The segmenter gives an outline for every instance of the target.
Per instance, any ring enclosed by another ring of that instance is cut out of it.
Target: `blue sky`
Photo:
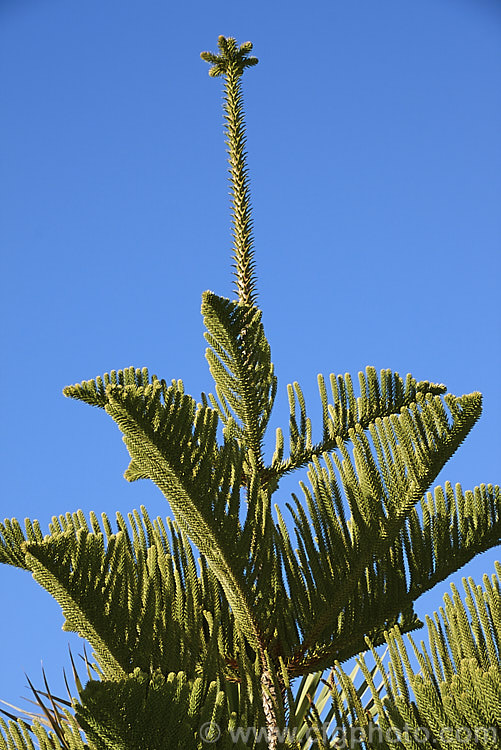
[[[128,459],[116,427],[104,414],[61,397],[62,387],[116,368],[145,365],[162,378],[182,378],[192,394],[211,389],[200,312],[200,294],[205,289],[231,296],[229,217],[220,82],[210,79],[199,51],[216,48],[218,34],[253,41],[260,64],[245,74],[245,93],[260,302],[279,380],[276,423],[285,423],[285,385],[298,379],[314,416],[319,414],[316,373],[356,373],[369,364],[445,384],[455,394],[480,390],[485,397],[483,418],[439,478],[470,487],[499,480],[501,403],[499,385],[501,190],[501,12],[497,3],[484,0],[382,0],[234,3],[108,1],[4,0],[0,5],[0,117],[2,278],[2,460],[1,517],[38,518],[44,527],[52,515],[80,508],[113,514],[146,504],[153,516],[169,512],[160,492],[145,482],[128,485],[122,477]],[[24,671],[39,685],[42,659],[54,691],[62,690],[62,667],[68,670],[67,643],[78,653],[82,643],[63,632],[59,607],[24,572],[1,567],[2,596],[0,698],[16,703],[26,693]],[[498,551],[492,551],[454,576],[491,574]],[[420,616],[440,605],[445,583],[417,603]]]

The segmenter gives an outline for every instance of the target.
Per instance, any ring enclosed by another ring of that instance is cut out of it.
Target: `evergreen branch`
[[[4,524],[0,524],[0,562],[24,569],[29,570],[23,549],[23,545],[27,540],[40,543],[44,540],[38,521],[31,522],[27,518],[25,522],[26,533],[24,535],[19,523],[16,519],[5,519]]]
[[[68,386],[63,389],[63,395],[104,409],[108,402],[107,388],[113,386],[145,388],[152,383],[160,384],[164,393],[164,398],[168,398],[168,392],[173,391],[184,392],[181,381],[172,381],[172,385],[168,389],[165,381],[159,381],[155,375],[150,379],[147,368],[138,368],[130,367],[123,370],[113,370],[95,379]]]
[[[462,581],[466,593],[465,606],[453,584],[453,598],[444,596],[445,607],[427,619],[429,646],[418,649],[411,638],[407,639],[419,666],[419,672],[412,666],[407,646],[398,627],[385,634],[390,660],[387,668],[374,648],[375,644],[368,642],[376,666],[369,670],[364,654],[357,659],[357,665],[366,680],[359,690],[366,689],[371,695],[370,709],[362,705],[352,675],[347,675],[337,662],[327,682],[333,704],[331,710],[335,715],[335,725],[326,739],[335,746],[335,732],[341,731],[344,744],[348,747],[353,743],[371,748],[390,747],[383,738],[397,738],[403,750],[414,750],[418,747],[442,750],[451,747],[475,746],[493,749],[498,747],[501,727],[501,631],[499,578],[492,575],[492,583],[484,576],[484,590],[470,579]],[[499,575],[501,567],[495,563]]]
[[[276,388],[276,377],[274,376],[270,350],[261,321],[261,312],[258,308],[236,303],[206,291],[203,296],[202,311],[207,332],[205,336],[210,347],[206,354],[221,402],[219,413],[225,424],[229,422],[228,406],[240,426],[243,445],[252,451],[258,468],[262,468],[262,442],[273,404]]]
[[[65,620],[64,629],[78,633],[90,642],[105,673],[112,680],[126,677],[127,669],[120,659],[116,642],[112,637],[108,638],[104,637],[98,620],[103,618],[104,613],[96,611],[99,605],[95,600],[88,597],[86,602],[82,602],[72,583],[74,576],[92,574],[95,570],[95,545],[85,544],[86,567],[78,569],[73,575],[70,550],[73,545],[71,537],[58,536],[39,545],[27,544],[25,548],[27,563],[36,581],[49,592],[61,607]],[[81,534],[79,536],[80,549],[85,542]]]
[[[268,571],[277,581],[276,565],[270,533],[269,526],[269,492],[251,490],[249,477],[247,518],[244,528],[239,528],[240,486],[244,481],[244,453],[235,440],[226,434],[222,447],[218,446],[216,438],[218,421],[216,412],[206,406],[197,406],[192,398],[184,394],[182,384],[174,381],[170,386],[154,377],[149,381],[146,371],[130,368],[115,375],[113,386],[110,375],[66,388],[64,394],[105,408],[122,430],[131,458],[126,479],[150,478],[157,484],[168,500],[178,523],[209,561],[225,591],[230,591],[232,609],[239,607],[235,614],[256,649],[258,628],[250,622],[250,601],[256,602],[257,610],[269,610],[268,597],[261,597],[255,588],[256,577]],[[256,340],[250,364],[263,375],[267,369],[269,384],[258,395],[258,430],[264,429],[274,393],[274,379],[258,311],[240,307],[235,326],[242,314],[248,327],[249,340]],[[252,448],[245,456],[249,474],[258,470]],[[270,538],[268,547],[255,543]],[[246,385],[249,391],[255,381],[249,380]]]
[[[247,514],[239,545],[247,554],[244,573],[248,590],[252,589],[257,618],[262,623],[261,632],[265,641],[272,632],[279,601],[283,600],[283,580],[273,538],[273,526],[270,510],[270,499],[274,488],[273,479],[266,474],[262,454],[262,442],[275,397],[276,385],[269,345],[265,336],[258,308],[236,303],[207,292],[203,295],[202,310],[207,331],[206,338],[210,346],[206,353],[219,401],[212,394],[208,397],[225,425],[224,434],[225,441],[236,441],[245,457],[240,474],[234,480],[246,488]],[[259,582],[264,576],[271,583],[264,591]]]
[[[409,515],[406,526],[401,533],[409,572],[409,597],[414,600],[469,562],[477,555],[501,543],[501,490],[499,486],[484,485],[463,493],[460,484],[455,485],[455,491],[447,481],[445,488],[437,487],[433,495],[429,491],[421,502],[422,522],[415,508]]]
[[[218,38],[219,56],[209,52],[202,52],[200,57],[212,65],[209,74],[213,77],[225,76],[224,115],[231,190],[232,223],[234,263],[236,287],[239,303],[251,306],[255,304],[257,295],[254,274],[254,258],[250,193],[245,147],[246,141],[241,77],[246,67],[257,65],[257,58],[248,56],[253,46],[249,41],[238,47],[234,38],[221,36]]]
[[[499,487],[481,485],[472,492],[463,493],[460,486],[456,485],[455,494],[450,484],[446,482],[445,490],[437,486],[433,496],[430,492],[421,501],[422,523],[415,507],[411,512],[400,536],[398,547],[405,550],[405,561],[392,555],[383,565],[379,565],[376,580],[385,582],[385,591],[381,592],[380,601],[385,603],[373,614],[368,612],[365,616],[366,635],[358,634],[351,638],[346,635],[327,647],[318,649],[301,667],[302,674],[314,669],[329,668],[334,658],[341,663],[363,649],[366,636],[376,646],[384,642],[384,632],[397,625],[401,633],[408,633],[422,625],[413,615],[400,616],[406,607],[411,607],[417,598],[466,564],[477,555],[501,543],[501,492]],[[404,571],[404,564],[409,570],[408,582],[404,591],[389,593],[388,580],[392,570]],[[379,622],[385,625],[379,625],[370,633],[369,628]]]
[[[82,737],[80,730],[74,718],[68,711],[64,711],[64,720],[61,725],[61,737],[47,729],[38,719],[30,725],[23,720],[12,720],[7,723],[0,717],[0,750],[35,750],[39,748],[43,750],[53,750],[57,748],[63,750],[91,750]],[[32,740],[36,740],[36,746]]]
[[[330,376],[331,398],[330,402],[323,376],[318,375],[318,383],[323,415],[323,437],[320,443],[312,444],[310,420],[307,416],[306,408],[302,391],[298,383],[289,386],[290,422],[290,457],[284,461],[282,455],[283,451],[278,444],[271,470],[278,478],[308,464],[316,457],[335,450],[339,440],[348,441],[350,429],[359,426],[367,430],[376,420],[395,414],[399,414],[402,409],[416,403],[420,395],[440,395],[446,392],[445,386],[424,381],[417,382],[409,373],[404,381],[399,374],[388,370],[381,370],[379,380],[374,367],[367,367],[365,373],[359,372],[360,396],[355,395],[352,380],[350,374]],[[298,425],[296,413],[299,407],[300,421]],[[278,440],[282,440],[282,434],[279,430]]]
[[[425,730],[432,747],[449,748],[451,738],[459,739],[458,746],[468,739],[468,730],[476,745],[492,749],[498,747],[501,733],[501,633],[499,576],[501,568],[496,562],[497,576],[483,577],[484,589],[475,585],[471,578],[462,580],[466,596],[464,604],[453,584],[453,597],[446,595],[444,599],[445,606],[431,618],[427,618],[429,648],[422,643],[419,650],[410,637],[409,642],[419,665],[419,673],[411,665],[407,648],[397,628],[386,635],[391,657],[389,674],[386,678],[386,697],[377,699],[378,723],[383,731],[401,731],[405,748],[411,747],[411,737],[418,737]],[[365,661],[360,659],[361,668],[367,673]],[[372,692],[374,685],[368,679]]]
[[[140,467],[141,475],[148,476],[160,489],[168,501],[178,524],[205,556],[223,588],[238,624],[254,646],[260,648],[260,636],[242,574],[244,551],[237,549],[240,532],[238,513],[238,497],[236,503],[234,494],[238,493],[241,474],[241,456],[235,443],[226,443],[218,453],[216,441],[217,417],[211,410],[201,407],[195,412],[194,401],[187,396],[180,397],[179,409],[166,411],[158,399],[152,405],[150,393],[146,394],[140,390],[108,388],[109,401],[105,410],[117,423],[123,433],[134,467]],[[229,495],[224,495],[219,492],[221,482],[227,486]],[[234,512],[229,516],[226,512],[227,503]]]
[[[361,635],[378,622],[375,614],[383,601],[392,602],[393,614],[408,610],[410,605],[405,579],[401,535],[407,518],[430,484],[467,434],[480,414],[481,403],[478,393],[460,398],[446,397],[452,417],[452,425],[448,424],[443,404],[438,396],[418,397],[419,407],[403,409],[400,415],[378,420],[371,431],[376,456],[361,427],[350,432],[353,448],[353,462],[342,440],[338,440],[339,455],[326,456],[326,470],[318,464],[310,466],[309,477],[313,492],[305,493],[317,538],[313,539],[309,520],[298,501],[293,512],[299,545],[298,557],[292,554],[290,546],[281,543],[291,596],[303,587],[309,591],[308,618],[297,623],[304,635],[301,647],[291,661],[292,670],[300,666],[307,651],[315,652],[328,632],[333,654],[348,635]],[[340,479],[352,515],[350,520],[344,521],[343,499],[339,489],[336,473]],[[301,610],[296,610],[296,616],[302,618]],[[355,596],[356,607],[350,603]]]
[[[76,714],[78,721],[92,742],[99,748],[119,748],[123,750],[157,750],[168,746],[174,750],[198,747],[200,740],[198,733],[201,727],[212,720],[215,732],[218,726],[228,722],[225,703],[225,694],[216,681],[211,683],[205,678],[190,679],[184,672],[170,674],[166,677],[160,673],[146,674],[136,670],[132,676],[118,682],[102,682],[90,681],[83,692],[81,704],[77,705]],[[222,747],[229,746],[229,740]],[[207,735],[206,741],[212,739]]]
[[[152,524],[144,508],[141,513],[129,514],[129,527],[117,513],[117,533],[113,533],[109,519],[103,515],[104,534],[94,514],[90,518],[90,526],[81,512],[52,519],[51,533],[38,542],[27,543],[22,539],[16,553],[25,557],[24,567],[35,573],[36,580],[53,595],[63,608],[67,621],[65,628],[73,630],[90,642],[105,673],[116,675],[117,662],[125,675],[135,666],[147,671],[159,669],[165,674],[180,666],[190,674],[196,674],[202,668],[214,677],[231,674],[222,654],[231,657],[235,634],[234,620],[216,578],[203,562],[199,576],[189,541],[168,521],[169,534],[159,518]],[[219,637],[228,645],[219,658],[210,642]],[[209,628],[207,617],[212,623],[216,612],[218,626]]]

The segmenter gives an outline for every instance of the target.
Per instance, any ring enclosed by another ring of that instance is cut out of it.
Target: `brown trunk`
[[[268,670],[264,670],[261,677],[263,708],[266,720],[268,743],[269,750],[276,750],[278,742],[278,729],[275,706],[276,702],[276,692],[271,674]]]

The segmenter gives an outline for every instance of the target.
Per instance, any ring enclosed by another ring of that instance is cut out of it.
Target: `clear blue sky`
[[[440,477],[469,487],[500,480],[499,297],[501,221],[501,8],[488,0],[344,0],[221,2],[2,0],[0,7],[0,101],[2,285],[2,460],[1,517],[38,518],[44,527],[52,515],[77,509],[124,513],[145,503],[153,515],[169,513],[161,494],[146,482],[128,485],[122,477],[128,459],[116,427],[102,412],[62,398],[62,387],[115,368],[146,365],[161,377],[184,379],[187,390],[195,395],[212,387],[204,355],[199,296],[204,289],[231,296],[229,220],[220,82],[209,78],[199,51],[216,48],[218,34],[253,41],[260,64],[244,76],[260,302],[279,379],[280,394],[276,422],[284,421],[285,384],[298,379],[314,414],[318,414],[316,373],[356,373],[370,364],[446,384],[456,395],[480,389],[485,399],[483,418]],[[62,690],[61,671],[69,666],[66,643],[79,653],[80,643],[63,631],[59,608],[28,574],[2,566],[0,576],[2,596],[0,697],[15,703],[26,693],[24,671],[39,685],[42,659],[54,690]],[[456,575],[492,573],[495,550]],[[445,583],[417,607],[420,615],[439,606]]]

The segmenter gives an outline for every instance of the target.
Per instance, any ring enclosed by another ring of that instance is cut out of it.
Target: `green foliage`
[[[206,353],[211,373],[216,385],[217,400],[213,397],[208,397],[226,428],[226,432],[247,447],[249,462],[263,468],[262,443],[275,398],[277,380],[273,373],[270,348],[261,321],[262,313],[258,308],[236,303],[207,292],[203,295],[202,313],[207,331],[205,335],[210,347]]]
[[[204,555],[221,582],[229,602],[245,634],[254,646],[258,647],[258,635],[251,608],[250,593],[243,578],[243,569],[247,562],[240,541],[243,534],[239,521],[240,498],[239,489],[244,452],[235,439],[226,438],[220,447],[216,440],[218,417],[215,411],[194,401],[191,397],[184,394],[178,382],[170,386],[154,377],[146,384],[144,371],[136,371],[135,384],[133,370],[128,376],[120,374],[117,379],[123,379],[125,385],[111,384],[109,376],[65,389],[65,394],[104,407],[122,431],[132,460],[125,478],[132,479],[148,477],[154,481],[169,501],[175,519]]]
[[[140,513],[129,514],[129,527],[118,512],[115,533],[106,515],[102,516],[102,529],[95,515],[91,514],[90,525],[81,512],[53,519],[49,535],[35,543],[25,541],[17,525],[18,549],[25,559],[23,566],[32,571],[34,577],[59,603],[66,619],[64,629],[76,632],[92,645],[100,670],[106,679],[122,679],[137,667],[146,673],[158,670],[165,674],[181,668],[191,674],[225,674],[229,671],[223,658],[239,648],[233,622],[222,591],[213,573],[202,559],[197,567],[191,544],[168,518],[167,529],[159,517],[152,523],[144,507]],[[13,541],[5,542],[7,526],[0,525],[0,560],[8,562],[6,551],[12,558]],[[26,538],[30,537],[31,525],[28,521]]]
[[[203,747],[202,724],[222,733],[213,746],[306,749],[315,736],[319,747],[329,747],[321,721],[352,731],[356,727],[402,728],[404,720],[436,732],[443,722],[497,722],[501,679],[499,581],[484,579],[484,592],[469,585],[465,609],[455,593],[438,620],[428,621],[432,654],[416,651],[421,673],[414,674],[401,636],[422,626],[414,612],[415,599],[480,553],[498,544],[501,538],[501,488],[485,484],[464,493],[460,486],[433,487],[442,468],[464,440],[481,414],[481,394],[450,396],[444,386],[369,367],[360,375],[357,393],[348,374],[318,380],[322,412],[321,437],[316,441],[300,385],[289,385],[288,456],[282,428],[277,429],[273,457],[265,457],[265,439],[277,389],[270,348],[257,305],[241,82],[244,70],[258,61],[248,55],[253,45],[219,37],[219,54],[203,53],[213,76],[224,76],[237,300],[229,300],[206,291],[201,302],[215,393],[195,398],[185,393],[180,379],[168,384],[143,368],[119,370],[63,389],[66,396],[103,409],[118,425],[130,456],[126,480],[151,479],[167,499],[173,519],[151,521],[144,508],[115,523],[79,512],[53,519],[46,536],[36,521],[25,522],[25,532],[14,518],[0,525],[0,561],[27,570],[60,603],[66,628],[79,634],[93,647],[94,671],[72,704],[76,716],[59,712],[51,695],[50,733],[37,721],[30,729],[21,719],[1,726],[0,748],[31,748],[31,731],[41,746],[112,750]],[[386,641],[391,659],[389,673],[374,650],[375,668],[359,660],[362,686],[343,671],[340,663]],[[303,468],[307,471],[286,512],[271,503],[283,476]],[[232,742],[229,732],[240,728],[264,729],[267,733]],[[321,684],[321,672],[331,668],[330,678]],[[294,678],[303,678],[295,695]]]
[[[183,672],[171,673],[164,677],[162,673],[154,673],[152,677],[137,670],[132,677],[116,682],[89,682],[82,695],[82,705],[78,706],[76,712],[77,720],[96,750],[157,750],[193,747],[202,748],[204,743],[197,736],[200,727],[207,724],[222,725],[225,709],[225,694],[214,681],[208,685],[202,677],[198,678],[191,684]]]
[[[61,738],[53,732],[47,730],[37,719],[29,725],[25,721],[19,720],[15,721],[11,720],[7,723],[0,717],[0,750],[54,750],[54,748],[62,748],[62,750],[90,750],[89,746],[82,738],[79,725],[71,713],[66,712],[63,731]]]
[[[465,605],[461,600],[457,589],[452,585],[453,596],[444,596],[444,607],[427,620],[429,645],[418,648],[410,636],[406,644],[397,627],[385,635],[390,655],[390,661],[387,669],[378,655],[374,652],[379,675],[383,678],[384,690],[374,682],[374,670],[370,671],[363,656],[357,661],[373,697],[371,713],[355,700],[350,700],[351,708],[347,711],[337,685],[350,686],[351,681],[338,664],[334,670],[336,681],[332,683],[331,695],[337,710],[337,727],[341,728],[345,737],[354,736],[355,728],[362,727],[367,741],[358,743],[358,747],[391,750],[397,737],[403,749],[447,750],[451,747],[498,748],[501,735],[501,594],[500,582],[501,565],[496,563],[497,575],[483,577],[483,587],[475,585],[471,579],[463,579]],[[412,665],[409,653],[409,645],[419,668],[418,672]]]
[[[378,419],[400,413],[401,409],[417,403],[418,394],[442,395],[447,391],[445,386],[422,381],[418,383],[409,373],[404,381],[398,374],[388,370],[381,370],[379,380],[375,368],[367,367],[365,373],[360,372],[358,376],[361,395],[355,395],[352,379],[348,373],[343,376],[330,375],[330,401],[325,380],[322,375],[317,376],[323,415],[323,434],[321,443],[313,445],[311,421],[307,415],[303,393],[298,383],[288,386],[288,392],[290,412],[289,428],[290,456],[283,462],[283,433],[280,428],[277,432],[277,446],[273,461],[274,467],[279,475],[293,471],[305,465],[315,457],[336,448],[339,439],[346,442],[349,438],[349,430],[359,426],[365,430]]]

